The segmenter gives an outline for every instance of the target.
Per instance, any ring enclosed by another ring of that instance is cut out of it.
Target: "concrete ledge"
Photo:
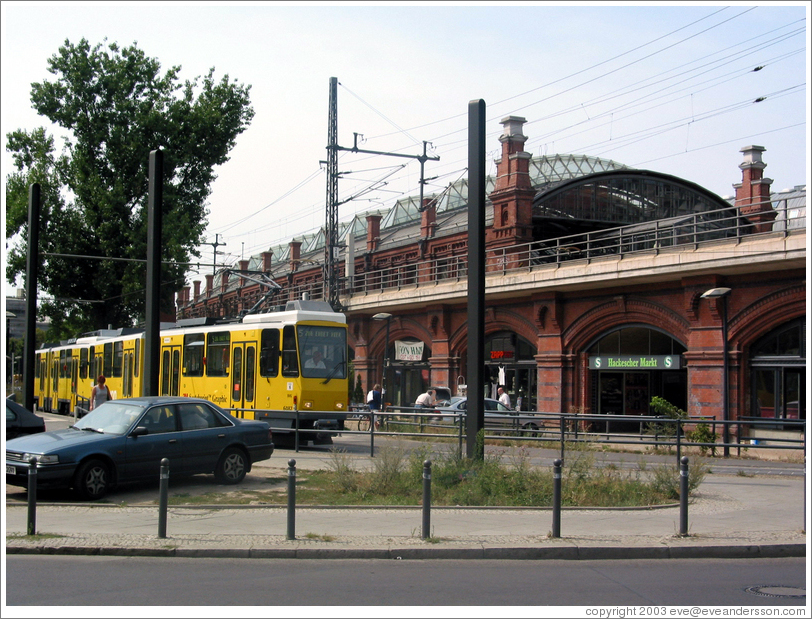
[[[385,548],[319,548],[295,549],[291,548],[233,549],[203,548],[88,547],[76,546],[7,546],[6,555],[61,555],[159,557],[265,559],[360,559],[413,560],[439,559],[444,560],[595,560],[641,559],[708,559],[731,558],[806,557],[806,544],[780,544],[730,546],[726,545],[680,546],[586,546],[454,548],[443,547]]]
[[[585,560],[624,559],[665,559],[670,558],[669,550],[669,546],[633,546],[629,547],[615,546],[578,546],[578,560]]]

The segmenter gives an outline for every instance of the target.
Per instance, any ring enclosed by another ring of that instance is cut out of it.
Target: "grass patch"
[[[532,467],[526,449],[513,447],[503,464],[501,454],[487,456],[482,460],[473,460],[454,454],[435,454],[432,463],[432,504],[438,506],[544,506],[552,504],[553,486],[553,471]],[[398,446],[383,448],[373,461],[373,469],[368,472],[356,471],[348,455],[341,450],[333,450],[328,469],[309,473],[307,479],[297,484],[297,503],[335,505],[418,505],[422,503],[422,486],[423,462],[429,458],[429,449],[425,446],[409,452]],[[623,470],[616,466],[597,468],[593,452],[585,450],[570,452],[562,471],[562,506],[630,506],[653,505],[673,502],[679,498],[679,472],[677,466],[659,465]],[[689,492],[693,492],[703,480],[708,468],[696,458],[689,469]]]
[[[11,540],[18,539],[30,541],[37,541],[41,540],[62,538],[67,536],[56,534],[42,533],[31,535],[19,533],[12,533],[6,535],[6,540]]]
[[[324,534],[306,533],[304,537],[310,540],[315,540],[329,542],[335,541],[335,536]]]

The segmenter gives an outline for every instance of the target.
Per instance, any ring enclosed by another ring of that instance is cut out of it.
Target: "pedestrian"
[[[367,402],[370,413],[370,417],[374,418],[376,413],[380,411],[382,406],[382,396],[381,385],[376,383],[367,395]],[[376,429],[380,428],[380,422],[376,417],[374,422]]]
[[[105,402],[113,399],[110,389],[106,385],[106,379],[104,375],[99,375],[97,379],[97,384],[92,389],[90,401],[90,410],[94,410],[99,405]]]
[[[505,392],[504,387],[500,385],[497,391],[498,397],[498,401],[509,409],[511,408],[511,402],[509,394]]]
[[[418,396],[415,402],[415,407],[424,408],[431,408],[435,405],[434,397],[435,393],[433,389],[429,389],[424,393]]]
[[[370,411],[379,411],[381,408],[382,400],[381,385],[376,383],[367,395],[367,403]]]

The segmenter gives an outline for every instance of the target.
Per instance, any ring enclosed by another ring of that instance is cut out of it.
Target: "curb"
[[[312,548],[301,549],[267,548],[221,549],[66,546],[55,547],[43,546],[20,547],[6,546],[6,555],[66,555],[140,557],[260,559],[375,559],[398,560],[562,560],[673,559],[725,559],[806,557],[806,544],[778,544],[727,546],[631,546],[573,546],[535,547],[407,548],[362,548],[346,549]]]

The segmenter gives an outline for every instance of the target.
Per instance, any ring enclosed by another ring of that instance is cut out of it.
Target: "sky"
[[[180,65],[183,81],[214,71],[250,86],[255,117],[217,173],[208,202],[207,242],[225,242],[216,261],[231,263],[313,232],[325,223],[326,173],[320,162],[326,159],[329,78],[338,78],[338,143],[351,148],[355,132],[363,149],[419,155],[427,141],[427,153],[441,159],[426,162],[427,196],[466,176],[468,103],[481,98],[486,104],[486,170],[494,174],[503,117],[514,115],[525,117],[526,150],[535,156],[559,154],[589,155],[681,177],[723,196],[734,194],[733,184],[741,182],[742,147],[764,146],[765,176],[773,179],[773,191],[807,184],[809,173],[809,3],[628,5],[604,3],[374,3],[18,2],[2,1],[1,133],[44,126],[58,136],[62,132],[30,108],[30,84],[51,78],[46,63],[66,40],[136,45],[165,68]],[[417,160],[342,152],[339,161],[339,200],[361,194],[340,206],[340,221],[371,210],[390,208],[399,197],[418,195],[420,170]],[[12,171],[10,155],[3,148],[2,179]],[[202,262],[211,264],[213,247],[202,246]],[[201,280],[211,269],[202,268],[188,280]]]

